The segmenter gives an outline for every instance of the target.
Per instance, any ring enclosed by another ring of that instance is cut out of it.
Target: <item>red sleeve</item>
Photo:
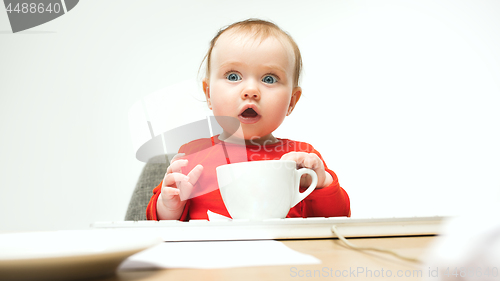
[[[339,184],[337,176],[332,170],[328,169],[320,153],[311,147],[311,151],[307,151],[309,152],[317,154],[323,162],[325,169],[325,171],[331,175],[333,180],[330,185],[320,189],[316,189],[308,196],[291,209],[287,217],[329,217],[350,216],[350,200],[348,195],[344,189]]]
[[[326,172],[330,173],[333,179],[332,184],[321,189],[315,189],[309,196],[304,199],[303,217],[325,217],[350,216],[350,201],[348,195],[343,188],[339,186],[337,175],[332,171],[326,168]]]
[[[157,200],[161,193],[161,191],[162,181],[158,186],[153,189],[153,195],[150,200],[147,207],[146,212],[147,221],[148,220],[159,220],[157,214]],[[184,221],[188,221],[189,219],[189,210],[190,200],[188,199],[184,208],[183,212],[180,217],[179,220]]]
[[[161,191],[162,181],[158,186],[153,189],[153,195],[150,200],[149,202],[146,210],[146,214],[147,220],[158,220],[157,213],[157,201]]]

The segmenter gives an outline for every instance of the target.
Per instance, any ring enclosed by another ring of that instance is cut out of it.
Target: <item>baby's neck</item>
[[[280,141],[271,134],[259,138],[245,139],[244,141],[246,145],[268,145],[278,143],[276,142]],[[225,142],[232,143],[242,144],[243,140],[234,136],[226,134],[225,131],[218,136],[218,139]]]

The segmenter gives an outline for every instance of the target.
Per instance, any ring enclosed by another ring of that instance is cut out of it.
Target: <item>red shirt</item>
[[[320,189],[316,189],[308,196],[289,211],[287,218],[298,217],[327,217],[350,216],[350,200],[344,189],[340,187],[336,174],[328,168],[320,154],[309,144],[280,138],[278,143],[267,145],[244,145],[222,142],[215,136],[211,138],[199,139],[186,144],[179,149],[179,153],[185,153],[189,164],[183,168],[183,173],[188,174],[196,165],[201,164],[204,168],[202,174],[195,185],[190,197],[187,201],[180,219],[185,222],[191,219],[208,219],[207,210],[230,218],[230,216],[224,204],[218,188],[216,173],[216,167],[230,163],[265,160],[278,160],[288,152],[297,151],[317,154],[323,162],[325,169],[333,178],[333,182],[328,186]],[[158,220],[156,204],[161,191],[162,182],[153,191],[153,195],[148,205],[146,213],[148,220]]]

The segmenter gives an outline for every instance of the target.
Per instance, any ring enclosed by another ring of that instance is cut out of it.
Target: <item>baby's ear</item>
[[[292,94],[288,110],[286,116],[289,116],[292,112],[295,106],[301,97],[302,91],[300,87],[296,87],[292,90]]]
[[[212,109],[210,97],[210,91],[208,83],[208,79],[206,78],[204,78],[202,83],[203,89],[209,109]]]

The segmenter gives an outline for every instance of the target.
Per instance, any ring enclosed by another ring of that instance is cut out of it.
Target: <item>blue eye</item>
[[[227,75],[226,78],[228,80],[234,82],[241,80],[241,78],[238,74],[234,73],[231,73]]]
[[[272,84],[277,82],[277,80],[274,76],[268,75],[266,75],[262,80],[263,82],[268,84]]]

